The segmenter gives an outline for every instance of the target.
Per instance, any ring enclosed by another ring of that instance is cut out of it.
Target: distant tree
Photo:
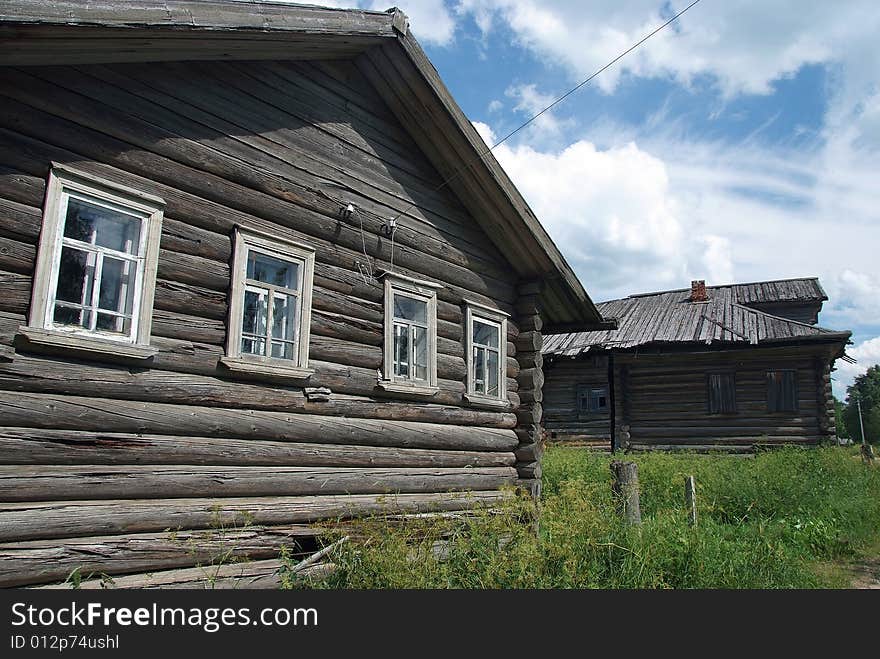
[[[865,374],[856,377],[852,385],[847,388],[847,395],[846,406],[843,412],[843,419],[847,432],[854,442],[861,442],[861,431],[859,423],[857,400],[861,400],[861,411],[864,427],[865,439],[869,442],[880,442],[880,364],[869,367]]]
[[[847,406],[834,395],[833,400],[835,416],[836,432],[837,437],[841,439],[851,438],[844,421],[844,413]]]

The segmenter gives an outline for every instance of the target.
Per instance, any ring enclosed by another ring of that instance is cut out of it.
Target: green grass
[[[519,500],[496,514],[481,513],[466,521],[388,523],[378,518],[357,523],[358,542],[349,543],[333,556],[339,570],[314,587],[341,588],[808,588],[846,585],[844,572],[826,567],[877,550],[880,539],[880,468],[864,466],[857,458],[858,448],[784,449],[761,453],[752,459],[723,455],[657,454],[626,456],[639,464],[643,526],[627,527],[616,516],[610,490],[609,457],[577,448],[550,447],[545,454],[539,534],[527,521],[534,511],[529,500]],[[697,528],[688,527],[684,502],[684,476],[696,476],[699,519]],[[448,541],[448,555],[437,557],[433,549],[441,539]]]

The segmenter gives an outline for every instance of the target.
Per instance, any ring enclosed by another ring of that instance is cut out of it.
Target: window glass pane
[[[499,397],[499,353],[490,349],[487,353],[487,386],[486,395]]]
[[[131,314],[132,308],[132,298],[133,284],[131,274],[134,270],[134,264],[130,261],[104,256],[102,266],[98,305],[100,309],[114,311],[125,314]]]
[[[246,289],[244,296],[244,304],[242,324],[242,353],[265,355],[265,341],[259,337],[265,337],[267,319],[266,296],[265,292]]]
[[[590,400],[589,407],[590,411],[603,411],[607,409],[607,396],[605,388],[594,388],[590,390]]]
[[[299,290],[299,264],[283,260],[251,250],[248,255],[247,270],[247,278],[276,286],[295,290]]]
[[[90,304],[93,284],[96,258],[96,254],[68,247],[62,248],[56,294],[56,299],[79,304]]]
[[[418,323],[427,324],[427,303],[423,301],[408,297],[398,294],[394,294],[394,310],[393,308],[394,317],[404,320],[409,320]]]
[[[393,329],[394,335],[394,375],[404,377],[409,377],[409,326],[394,323]]]
[[[116,316],[108,314],[98,313],[96,325],[96,330],[126,334],[130,333],[131,325],[131,321],[130,317],[124,316]]]
[[[66,237],[92,243],[106,248],[137,255],[142,221],[138,218],[94,204],[84,200],[70,197],[68,202],[64,233]]]
[[[474,318],[473,323],[473,342],[476,343],[489,346],[497,349],[499,346],[499,327],[484,323]]]
[[[293,360],[294,359],[295,351],[295,344],[290,342],[273,341],[271,345],[271,355],[273,358]]]
[[[415,379],[428,380],[428,340],[427,329],[414,326],[412,328],[413,334],[414,356],[414,371],[413,376]]]
[[[77,325],[88,328],[90,325],[90,320],[91,314],[87,311],[80,309],[76,309],[68,307],[56,306],[53,317],[53,323],[60,325]]]
[[[242,339],[241,351],[243,354],[264,355],[265,353],[265,339],[244,336]]]
[[[474,392],[485,394],[486,390],[485,361],[485,348],[473,346],[473,366]]]
[[[273,292],[273,320],[272,337],[293,342],[296,328],[296,315],[297,310],[296,305],[296,297]]]

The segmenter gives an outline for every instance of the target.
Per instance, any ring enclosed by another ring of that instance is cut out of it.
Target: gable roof
[[[783,299],[818,299],[793,296],[820,296],[827,299],[816,278],[810,278],[707,287],[708,302],[690,302],[690,288],[636,295],[601,303],[597,306],[604,317],[617,319],[619,329],[559,334],[545,337],[543,353],[573,357],[595,350],[632,350],[642,346],[699,345],[761,345],[794,342],[839,342],[844,345],[851,335],[850,331],[835,331],[791,320],[749,307],[746,303],[780,302],[777,295]]]
[[[450,94],[410,31],[405,15],[395,8],[386,12],[329,9],[310,6],[222,0],[202,2],[187,1],[105,0],[99,2],[63,0],[5,0],[0,9],[0,61],[8,65],[74,64],[206,60],[302,60],[351,59],[355,63],[440,174],[447,186],[463,203],[523,281],[540,281],[543,287],[541,304],[545,331],[601,327],[604,319],[554,242]]]

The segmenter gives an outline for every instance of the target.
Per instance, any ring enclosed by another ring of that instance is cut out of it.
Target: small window
[[[109,351],[118,350],[134,357],[152,356],[137,353],[136,347],[149,347],[152,309],[164,203],[161,199],[57,165],[50,172],[36,267],[29,326],[22,331],[31,340],[99,352],[102,341]],[[61,344],[51,336],[67,336]]]
[[[577,398],[578,414],[582,415],[599,414],[607,412],[609,404],[608,397],[608,388],[604,385],[579,385],[577,391]]]
[[[468,368],[467,397],[470,403],[507,406],[506,375],[506,332],[507,316],[503,312],[469,301],[465,301],[466,309],[467,364]]]
[[[386,272],[385,279],[385,310],[384,371],[378,383],[384,388],[392,390],[399,389],[417,393],[433,393],[436,389],[436,290],[438,285]]]
[[[767,379],[768,389],[767,396],[768,412],[792,412],[798,410],[798,399],[796,371],[792,370],[772,370],[767,372]]]
[[[221,362],[231,369],[294,377],[306,377],[312,372],[308,370],[308,353],[311,295],[314,264],[314,251],[309,247],[238,227],[235,234],[232,292],[230,303],[227,355]]]
[[[735,377],[733,373],[725,372],[708,374],[708,410],[709,414],[732,414],[736,413],[735,393]]]

